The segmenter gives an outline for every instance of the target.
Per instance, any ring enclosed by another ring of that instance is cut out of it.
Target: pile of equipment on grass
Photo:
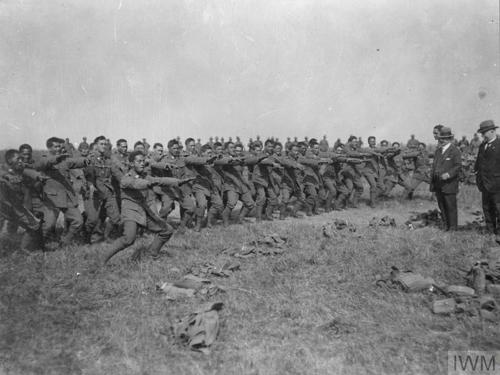
[[[394,218],[387,215],[381,218],[374,217],[370,220],[369,225],[371,227],[396,227],[396,222]]]
[[[433,209],[435,210],[430,210],[426,212],[421,213],[413,212],[409,219],[405,224],[409,229],[416,229],[425,227],[430,226],[434,226],[438,227],[441,225],[442,221],[440,213],[438,209]]]
[[[284,253],[288,245],[288,241],[287,237],[282,236],[276,233],[265,235],[260,236],[259,238],[248,243],[242,246],[238,249],[231,248],[223,250],[223,253],[236,257],[241,258],[248,258],[253,257],[259,255],[280,255]]]
[[[436,283],[433,279],[411,271],[401,271],[393,265],[389,276],[385,279],[379,278],[376,282],[376,286],[392,289],[397,289],[407,292],[426,292],[432,294],[431,309],[433,313],[446,315],[457,314],[466,314],[470,316],[478,316],[485,320],[496,322],[500,321],[500,312],[498,304],[500,300],[500,248],[492,248],[490,258],[475,262],[465,275],[466,285],[448,285]]]
[[[219,332],[219,312],[223,306],[223,302],[209,302],[201,306],[192,312],[186,315],[173,324],[171,328],[175,339],[177,343],[187,346],[193,350],[208,354],[210,353],[210,347],[215,341]]]

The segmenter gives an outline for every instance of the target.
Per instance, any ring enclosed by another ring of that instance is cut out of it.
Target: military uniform
[[[98,225],[100,220],[103,222],[107,216],[116,230],[121,225],[120,212],[115,191],[116,184],[113,184],[113,178],[118,182],[123,176],[121,171],[116,164],[115,165],[109,157],[96,153],[89,156],[90,164],[84,170],[86,180],[94,186],[94,190],[92,198],[92,205],[86,206],[87,219],[85,225],[86,232],[89,236],[95,231],[100,238],[103,234],[101,225]]]
[[[162,246],[169,240],[173,233],[173,228],[164,220],[160,218],[156,210],[156,195],[152,188],[152,184],[157,184],[163,186],[167,186],[178,187],[179,179],[165,177],[161,178],[156,178],[143,174],[139,175],[132,170],[124,175],[120,182],[122,205],[122,210],[121,215],[123,223],[123,235],[111,244],[110,248],[106,253],[104,259],[104,264],[113,256],[120,251],[132,245],[136,239],[138,226],[144,227],[156,235],[149,249],[154,256],[157,256]],[[135,252],[135,257],[140,258],[140,252]]]
[[[78,208],[79,203],[77,195],[73,187],[70,173],[70,169],[86,167],[89,159],[83,158],[67,158],[58,162],[56,156],[45,154],[36,163],[37,170],[44,172],[49,178],[43,186],[43,192],[48,202],[48,210],[46,210],[44,220],[42,227],[42,231],[45,238],[52,235],[55,229],[57,219],[59,212],[63,212],[65,219],[69,224],[68,230],[63,240],[63,244],[68,244],[79,231],[83,224],[83,218]]]
[[[238,200],[242,200],[243,206],[239,214],[239,222],[255,207],[255,203],[252,197],[251,191],[248,183],[244,181],[242,174],[244,164],[248,161],[253,164],[253,159],[240,159],[227,155],[214,162],[215,169],[223,177],[223,190],[226,202],[222,215],[224,226],[228,225],[231,212],[237,204]]]
[[[34,170],[30,169],[25,169],[21,172],[17,172],[5,166],[0,169],[0,217],[17,226],[21,226],[25,230],[21,242],[21,249],[26,250],[31,250],[37,248],[43,248],[43,243],[41,235],[41,217],[35,216],[33,212],[29,209],[31,205],[31,194],[27,185],[36,181],[40,181],[42,175]]]
[[[166,218],[172,211],[175,207],[174,202],[177,201],[180,207],[181,218],[180,229],[183,230],[188,222],[194,214],[196,205],[192,193],[192,188],[188,183],[180,187],[176,186],[165,186],[160,189],[164,193],[161,195],[162,207],[160,214],[161,218]],[[188,177],[194,177],[193,173],[186,169],[186,159],[187,155],[177,157],[168,152],[162,156],[158,162],[151,163],[153,176],[164,177],[171,177],[181,179]]]
[[[266,207],[265,218],[268,219],[272,219],[272,213],[274,208],[278,206],[278,197],[275,190],[274,184],[274,180],[272,180],[271,176],[274,166],[278,161],[272,154],[262,153],[253,157],[261,160],[254,164],[253,165],[251,180],[255,189],[255,199],[256,217],[257,221],[261,220],[263,216],[264,207]]]
[[[299,209],[306,204],[304,192],[303,177],[304,166],[291,156],[282,156],[277,158],[282,167],[279,171],[283,173],[281,175],[280,204],[280,219],[284,219],[287,215],[289,211],[289,206],[293,205],[291,212],[292,216],[296,216]]]
[[[307,215],[318,214],[319,202],[320,194],[324,194],[323,183],[322,177],[319,172],[321,160],[319,156],[308,151],[305,155],[299,155],[297,161],[305,167],[304,172],[304,177],[303,181],[306,204],[306,211]]]
[[[408,191],[409,198],[412,198],[414,192],[419,185],[423,182],[430,183],[430,167],[429,158],[425,150],[415,150],[406,152],[402,155],[403,159],[412,159],[413,161],[414,169],[410,179],[405,185]]]

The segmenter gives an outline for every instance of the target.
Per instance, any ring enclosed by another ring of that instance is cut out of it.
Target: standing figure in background
[[[453,231],[457,230],[458,224],[457,201],[457,195],[459,187],[459,176],[461,168],[461,154],[458,148],[452,143],[453,137],[451,129],[447,127],[442,127],[438,137],[439,144],[435,152],[431,174],[430,191],[435,193],[444,224],[444,231]]]

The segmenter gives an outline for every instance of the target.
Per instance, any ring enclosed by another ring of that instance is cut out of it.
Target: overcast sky
[[[14,147],[26,141],[40,148],[47,138],[54,135],[78,141],[85,135],[90,139],[102,133],[113,140],[123,137],[132,142],[140,138],[164,142],[175,136],[207,138],[211,135],[236,136],[298,136],[321,137],[324,133],[332,140],[353,134],[405,141],[412,132],[421,140],[430,141],[432,128],[437,122],[451,127],[457,136],[472,134],[482,120],[491,118],[500,123],[499,0],[322,0],[283,1],[271,0],[206,0],[162,1],[116,0],[112,1],[2,0],[0,6],[0,147]]]

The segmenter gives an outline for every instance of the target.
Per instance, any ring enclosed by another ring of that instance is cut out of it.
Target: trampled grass
[[[373,284],[379,276],[386,276],[393,265],[421,273],[443,283],[463,283],[463,274],[458,268],[467,268],[492,244],[490,237],[469,230],[450,234],[431,227],[408,231],[403,225],[411,211],[425,211],[436,206],[422,190],[418,199],[408,202],[399,198],[381,203],[379,209],[362,208],[322,215],[312,218],[239,225],[174,236],[167,248],[173,255],[156,261],[145,259],[137,265],[128,261],[131,251],[119,255],[107,268],[95,271],[96,256],[107,244],[65,248],[48,253],[19,254],[4,236],[0,272],[0,372],[11,374],[190,374],[427,374],[446,373],[447,351],[473,349],[498,350],[500,346],[499,326],[473,317],[433,315],[429,307],[433,295],[424,293],[411,294],[378,288]],[[241,269],[227,278],[210,277],[213,281],[225,287],[226,292],[211,298],[223,300],[220,335],[208,356],[174,344],[169,325],[203,301],[202,297],[169,301],[154,289],[157,283],[174,280],[198,265],[230,259],[222,250],[236,247],[272,231],[288,237],[289,243],[284,254],[240,259]],[[471,211],[479,209],[479,196],[474,187],[464,187],[460,196],[461,220],[468,220]],[[333,238],[325,239],[320,227],[336,218],[346,219],[356,225],[356,232],[341,231]],[[369,228],[368,223],[373,216],[379,217],[390,215],[396,219],[397,227]],[[152,238],[146,235],[135,246],[146,246]]]

